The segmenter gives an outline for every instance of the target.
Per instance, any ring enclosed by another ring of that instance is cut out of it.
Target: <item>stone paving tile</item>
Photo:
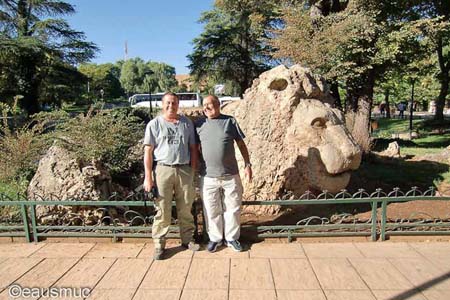
[[[427,290],[429,291],[423,291],[422,293],[426,296],[427,300],[445,300],[450,299],[450,291],[447,290],[445,291]]]
[[[181,300],[196,300],[200,299],[211,300],[227,300],[228,298],[228,290],[186,290],[186,289],[182,291]]]
[[[26,257],[27,257],[35,252],[44,246],[45,246],[45,243],[40,243],[36,244],[32,243],[12,243],[8,244],[0,244],[0,258]]]
[[[39,287],[49,287],[53,284],[67,272],[71,268],[78,262],[78,258],[48,258],[43,260],[40,264],[36,266],[15,282],[16,283],[24,287],[26,286]]]
[[[416,290],[372,290],[372,291],[375,296],[377,300],[393,300],[397,299],[406,300],[427,300],[423,294],[420,291]],[[439,300],[444,300],[444,298],[443,298]]]
[[[370,258],[422,258],[422,256],[416,251],[407,243],[399,242],[400,243],[378,242],[374,242],[372,243],[355,243],[354,245],[362,252],[365,257]]]
[[[361,290],[324,290],[325,294],[327,298],[327,300],[376,300],[376,299],[368,289],[367,291]]]
[[[181,247],[179,243],[170,243],[166,244],[165,258],[167,259],[171,259],[178,258],[188,259],[192,258],[193,254],[193,252],[182,247]],[[141,252],[139,253],[138,258],[142,258],[153,259],[154,250],[154,246],[153,243],[146,243]]]
[[[184,289],[191,289],[212,290],[223,289],[227,290],[229,282],[230,259],[224,258],[218,258],[216,259],[194,259],[191,264],[188,276],[185,284]]]
[[[439,268],[445,270],[446,272],[450,272],[450,257],[447,258],[443,258],[438,256],[439,257],[428,257],[424,259],[427,260],[431,262],[431,263],[435,265]],[[450,256],[450,254],[448,255]]]
[[[144,277],[152,262],[151,260],[145,259],[135,259],[119,258],[114,264],[107,272],[95,288],[104,289],[137,289],[139,285]]]
[[[191,259],[164,259],[166,260],[154,261],[142,282],[140,288],[145,289],[174,289],[181,290],[185,282],[191,261]]]
[[[181,290],[156,290],[148,289],[139,289],[136,294],[133,298],[133,300],[175,300],[180,298]]]
[[[271,259],[270,261],[271,267],[276,289],[279,290],[283,289],[290,290],[315,290],[320,289],[320,285],[307,259]]]
[[[383,258],[373,259],[355,259],[351,258],[350,261],[364,281],[366,282],[370,289],[388,290],[393,288],[400,289],[404,290],[413,288],[413,285],[391,264],[388,260]]]
[[[247,290],[251,289],[266,290],[274,290],[274,283],[271,274],[270,265],[268,259],[231,259],[230,278],[230,289],[234,289]]]
[[[278,290],[276,291],[277,295],[277,299],[280,300],[326,300],[326,298],[322,290]]]
[[[46,258],[80,258],[84,256],[95,244],[89,243],[47,243],[36,252],[29,257]]]
[[[116,243],[99,243],[87,253],[85,257],[88,258],[136,258],[141,251],[145,244]]]
[[[2,290],[20,277],[38,264],[43,260],[39,258],[10,258],[3,262],[1,266],[0,279],[0,291]]]
[[[250,258],[306,258],[305,254],[301,246],[301,245],[295,243],[285,244],[271,244],[260,243],[252,245],[249,251]]]
[[[60,279],[56,282],[55,286],[60,287],[80,287],[93,288],[103,276],[110,268],[116,259],[106,258],[104,259],[83,259],[78,262],[73,268]]]
[[[448,242],[434,242],[430,243],[425,242],[421,243],[409,243],[409,245],[417,251],[424,256],[428,258],[437,258],[435,257],[449,258],[450,256],[450,243]]]
[[[422,289],[430,289],[428,288],[443,290],[450,290],[450,273],[443,268],[439,267],[424,259],[391,259],[389,260],[415,287]]]
[[[229,293],[229,300],[247,300],[251,299],[264,300],[276,300],[276,297],[275,290],[230,290]]]
[[[86,299],[91,300],[131,300],[136,290],[137,289],[131,288],[133,289],[99,289],[96,287],[92,292]]]
[[[309,258],[363,258],[364,256],[358,248],[352,243],[310,243],[308,244],[306,243],[302,245],[304,250],[306,254]]]
[[[310,261],[314,271],[323,289],[336,290],[363,290],[368,288],[348,260],[341,258],[323,258],[319,259],[311,259]]]

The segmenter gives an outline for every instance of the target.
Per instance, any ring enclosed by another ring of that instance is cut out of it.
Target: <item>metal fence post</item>
[[[372,241],[376,241],[377,239],[377,206],[378,202],[377,201],[373,201],[371,204],[372,210],[371,214],[372,222],[371,233],[371,237]]]
[[[34,243],[38,243],[39,240],[38,239],[37,227],[36,220],[36,206],[35,204],[31,204],[30,209],[31,223],[32,227],[33,239]]]
[[[381,220],[381,240],[384,241],[385,241],[386,237],[385,234],[386,230],[387,214],[387,201],[382,201],[382,205]]]
[[[22,220],[23,220],[25,236],[27,242],[31,242],[30,232],[29,230],[29,226],[27,210],[26,206],[23,204],[21,204]]]

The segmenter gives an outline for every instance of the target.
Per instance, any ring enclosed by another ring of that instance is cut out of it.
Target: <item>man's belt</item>
[[[159,165],[168,167],[177,168],[189,165],[190,164],[175,164],[169,165],[171,164],[166,164],[158,162],[156,163]]]

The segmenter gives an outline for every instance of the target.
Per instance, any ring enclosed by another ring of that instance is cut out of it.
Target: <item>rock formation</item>
[[[60,147],[54,145],[49,149],[45,155],[40,161],[37,171],[30,183],[27,192],[29,199],[60,200],[69,200],[73,199],[82,200],[90,200],[107,199],[111,193],[111,177],[108,172],[98,163],[91,165],[84,165],[71,156],[68,151]]]
[[[380,153],[380,155],[385,156],[391,157],[395,157],[397,158],[401,157],[400,151],[400,147],[398,143],[394,141],[394,142],[389,143],[388,148]]]
[[[254,181],[250,184],[243,180],[245,189],[244,197],[249,200],[267,200],[298,197],[308,190],[327,190],[334,193],[346,187],[350,178],[350,171],[358,168],[361,161],[361,150],[345,126],[343,113],[331,107],[333,102],[323,79],[311,73],[309,69],[295,65],[290,68],[279,66],[260,75],[246,92],[243,100],[228,104],[222,109],[223,113],[235,116],[245,135],[253,166]],[[242,158],[238,155],[240,170],[244,170]]]

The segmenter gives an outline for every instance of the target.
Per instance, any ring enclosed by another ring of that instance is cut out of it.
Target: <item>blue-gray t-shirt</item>
[[[171,165],[178,164],[190,164],[190,145],[196,144],[194,126],[191,120],[184,116],[181,115],[177,123],[172,123],[165,120],[163,116],[159,116],[149,122],[146,127],[143,145],[154,145],[154,157],[155,161],[165,164]]]
[[[204,118],[198,120],[195,124],[196,130],[201,146],[203,159],[205,163],[205,168],[200,170],[202,175],[215,178],[224,176],[235,175],[239,173],[238,167],[235,155],[234,144],[234,140],[243,140],[245,137],[236,120],[231,116],[221,114],[216,118],[212,119]]]

